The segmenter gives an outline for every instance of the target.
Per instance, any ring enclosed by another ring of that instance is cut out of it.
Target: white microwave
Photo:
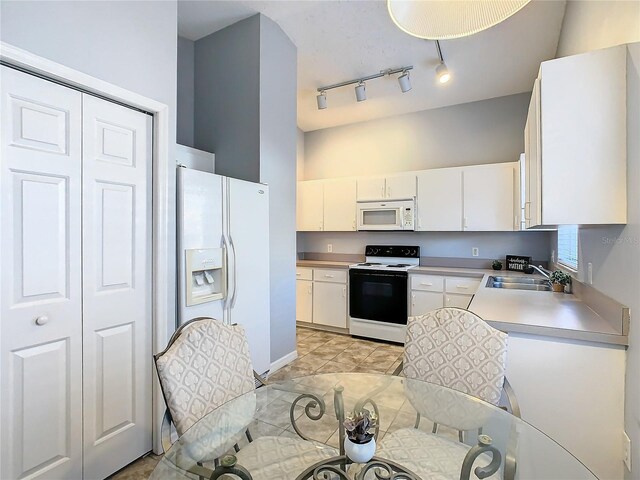
[[[415,230],[415,202],[412,200],[405,200],[401,201],[375,202],[357,202],[357,229],[363,231],[369,231],[384,230],[391,231],[396,230],[407,231],[411,231]]]

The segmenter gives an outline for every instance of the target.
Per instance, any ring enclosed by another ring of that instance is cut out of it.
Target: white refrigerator
[[[179,287],[178,320],[180,324],[199,316],[211,317],[229,324],[240,324],[245,328],[252,357],[253,367],[259,373],[266,373],[270,368],[270,289],[269,266],[269,193],[266,185],[225,177],[202,171],[179,167],[177,171],[177,198]]]

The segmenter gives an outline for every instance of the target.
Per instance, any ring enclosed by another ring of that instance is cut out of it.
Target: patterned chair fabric
[[[412,428],[404,428],[385,435],[376,453],[377,456],[394,461],[410,469],[422,479],[437,480],[459,480],[462,466],[465,457],[471,447],[465,444],[448,440],[436,435]],[[482,453],[473,464],[472,473],[476,467],[489,465],[492,456]],[[493,475],[487,478],[491,480],[498,480],[503,478],[501,469]]]
[[[505,378],[507,342],[507,334],[493,328],[476,315],[466,310],[458,308],[442,308],[417,317],[410,317],[408,321],[404,353],[403,372],[406,377],[418,379],[451,388],[479,398],[497,406],[500,399]]]
[[[178,435],[182,436],[191,426],[207,414],[229,400],[251,391],[255,388],[251,359],[244,329],[238,325],[226,325],[214,319],[202,318],[185,325],[179,335],[165,352],[156,358],[157,370],[167,404]]]

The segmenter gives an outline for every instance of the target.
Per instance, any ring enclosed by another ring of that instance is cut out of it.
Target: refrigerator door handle
[[[232,309],[235,303],[237,296],[237,280],[236,257],[236,253],[235,248],[232,237],[229,237],[230,246],[233,259],[233,290],[232,295],[230,301],[230,305]]]
[[[228,238],[223,234],[223,247],[225,255],[226,272],[225,279],[225,296],[224,309],[226,310],[230,308],[231,304],[231,298],[234,293],[233,290],[234,282],[231,277],[234,273],[235,269],[235,259],[233,256],[232,248],[230,247],[230,243]]]

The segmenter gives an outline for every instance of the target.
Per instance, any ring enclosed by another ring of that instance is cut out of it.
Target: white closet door
[[[0,78],[1,90],[1,150],[0,173],[1,188],[0,309],[0,478],[82,478],[82,437],[81,254],[81,93],[2,66]]]
[[[84,449],[84,478],[102,479],[152,449],[152,413],[151,280],[151,140],[152,118],[148,115],[87,95],[83,95],[83,247]]]

